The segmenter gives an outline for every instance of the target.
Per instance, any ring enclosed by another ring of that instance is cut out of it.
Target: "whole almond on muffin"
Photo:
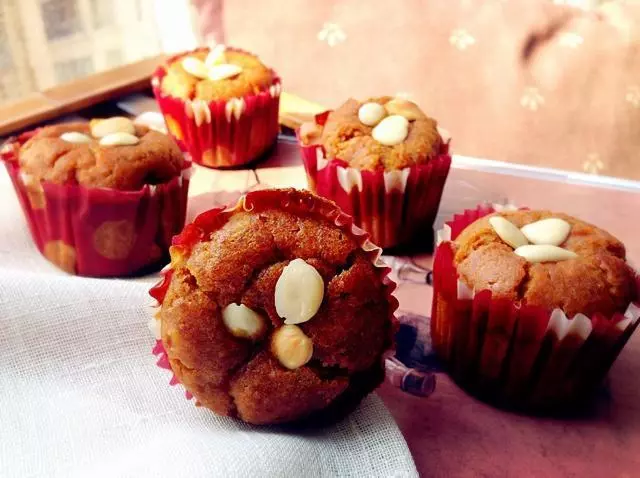
[[[491,290],[495,296],[552,309],[559,308],[570,317],[580,313],[590,316],[595,313],[610,315],[616,312],[623,312],[634,297],[635,291],[634,272],[626,262],[624,245],[609,233],[597,227],[565,214],[548,211],[524,210],[498,213],[481,219],[466,228],[454,241],[456,252],[455,259],[462,281],[473,290]],[[541,235],[541,243],[521,246],[515,248],[498,233],[491,220],[497,217],[503,218],[526,233],[527,229],[553,219],[563,235],[559,243],[553,229],[547,232],[547,242]],[[523,247],[527,251],[546,251],[547,257],[539,253],[534,257],[530,252],[518,253]],[[554,248],[565,250],[564,254],[553,253]]]

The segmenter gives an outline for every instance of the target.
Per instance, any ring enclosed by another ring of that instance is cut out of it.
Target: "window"
[[[7,25],[7,20],[4,16],[3,10],[0,9],[0,71],[5,71],[11,69],[13,66],[13,61],[11,49],[7,32],[9,25]]]
[[[94,72],[93,63],[90,57],[76,59],[56,62],[54,66],[56,81],[60,83],[70,81],[77,78],[89,75]]]
[[[143,11],[142,0],[134,0],[134,2],[136,13],[136,20],[138,21],[142,21],[143,19]]]
[[[111,49],[107,51],[105,57],[105,64],[107,68],[112,68],[121,65],[123,62],[123,57],[121,49]]]
[[[169,16],[168,25],[172,33],[188,10],[189,0],[0,0],[0,105],[7,101],[13,100],[39,89],[45,89],[101,71],[139,60],[160,52],[161,32],[157,26],[157,10],[168,10],[178,21]]]
[[[98,29],[115,25],[114,3],[113,0],[90,0],[93,29]]]
[[[8,43],[5,38],[4,39],[1,30],[0,32],[0,71],[5,71],[13,67],[13,61],[10,48]]]
[[[41,10],[45,28],[45,32],[47,39],[52,40],[60,39],[80,32],[82,28],[76,0],[41,0]]]

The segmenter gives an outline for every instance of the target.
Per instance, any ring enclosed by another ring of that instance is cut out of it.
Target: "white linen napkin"
[[[227,418],[220,417],[185,400],[182,387],[169,387],[169,372],[157,368],[151,350],[154,341],[146,327],[148,318],[146,307],[152,302],[146,292],[156,279],[152,277],[132,280],[90,279],[66,275],[44,260],[34,247],[5,171],[0,171],[0,477],[213,477],[241,477],[418,476],[409,450],[396,424],[377,396],[370,396],[343,422],[321,431],[294,433],[272,428],[255,428]]]

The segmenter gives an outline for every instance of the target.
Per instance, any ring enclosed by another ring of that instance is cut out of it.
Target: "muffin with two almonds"
[[[161,305],[152,322],[159,338],[154,352],[160,356],[159,365],[170,369],[197,403],[220,415],[231,416],[253,424],[265,424],[324,419],[340,416],[380,384],[384,376],[383,355],[391,346],[396,324],[394,312],[398,304],[391,294],[394,285],[387,277],[389,269],[378,261],[380,252],[335,204],[306,192],[291,190],[263,190],[247,193],[233,209],[218,209],[201,214],[176,237],[171,248],[171,266],[165,273],[164,280],[150,291]]]
[[[4,146],[2,154],[37,247],[47,259],[69,273],[90,276],[127,276],[158,265],[166,259],[171,239],[184,225],[188,187],[189,164],[173,140],[168,136],[139,125],[124,117],[114,117],[83,123],[70,123],[45,127],[25,134]]]
[[[625,260],[625,245],[604,230],[568,215],[554,212],[524,210],[495,212],[490,208],[480,208],[455,217],[442,232],[434,263],[434,298],[432,316],[432,338],[437,353],[447,364],[450,373],[463,387],[475,394],[502,405],[540,410],[550,410],[573,406],[592,395],[637,325],[640,314],[640,287],[637,274]]]
[[[310,190],[335,201],[345,212],[353,217],[356,224],[371,234],[371,240],[383,248],[404,245],[414,240],[428,243],[451,162],[448,139],[443,138],[435,120],[429,117],[414,103],[399,98],[381,97],[361,102],[352,98],[335,110],[317,116],[314,122],[302,124],[298,134]]]
[[[174,56],[156,70],[152,79],[152,87],[170,133],[196,163],[213,168],[224,168],[241,166],[255,160],[265,153],[275,142],[279,129],[278,120],[279,98],[281,90],[280,80],[274,71],[262,64],[256,56],[244,51],[218,45],[213,48],[202,48]]]

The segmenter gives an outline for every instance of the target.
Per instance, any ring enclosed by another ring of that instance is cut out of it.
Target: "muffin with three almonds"
[[[274,144],[279,130],[278,121],[279,98],[281,89],[280,80],[273,70],[267,67],[253,54],[221,45],[210,48],[202,48],[174,56],[157,69],[152,79],[152,87],[170,133],[195,162],[212,168],[224,168],[241,166],[257,159]]]
[[[48,126],[24,135],[9,143],[2,153],[37,246],[46,258],[65,271],[73,274],[93,276],[126,276],[157,266],[167,258],[171,237],[183,227],[185,216],[189,164],[176,144],[169,136],[136,124],[126,117],[114,117],[83,122]]]
[[[405,245],[413,240],[429,246],[432,228],[450,165],[449,141],[437,126],[437,122],[425,114],[415,103],[399,98],[381,97],[361,101],[350,99],[337,109],[317,116],[314,122],[302,124],[298,133],[310,190],[336,202],[344,211],[353,216],[357,225],[371,234],[372,241],[384,248]]]
[[[393,314],[398,304],[391,294],[393,285],[387,277],[388,269],[378,262],[380,252],[335,204],[306,192],[291,190],[262,190],[247,193],[233,209],[208,211],[199,216],[177,236],[171,249],[171,268],[165,272],[164,280],[150,292],[161,305],[151,322],[159,337],[155,352],[161,356],[160,365],[171,369],[179,381],[199,404],[221,415],[232,416],[253,424],[264,424],[336,418],[349,410],[380,383],[383,377],[383,353],[391,346],[396,323]]]
[[[518,210],[490,214],[473,221],[479,210],[459,215],[443,231],[444,240],[437,248],[434,269],[434,300],[432,316],[432,334],[436,351],[447,363],[454,378],[466,388],[474,393],[502,404],[547,409],[573,405],[590,396],[637,325],[640,314],[638,276],[626,261],[624,245],[609,233],[595,226],[565,214],[548,211]]]

